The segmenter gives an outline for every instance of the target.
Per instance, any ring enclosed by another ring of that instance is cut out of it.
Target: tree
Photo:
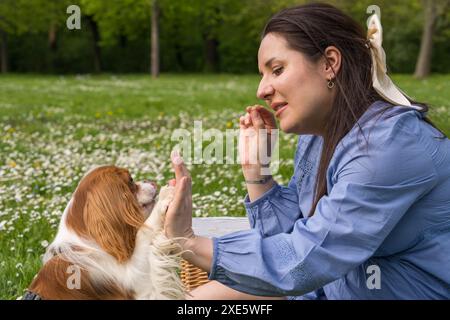
[[[0,48],[1,72],[4,73],[8,72],[9,67],[8,60],[8,35],[16,30],[16,25],[12,22],[15,20],[16,4],[10,0],[6,0],[0,3]]]
[[[45,24],[46,24],[48,31],[48,37],[47,37],[49,53],[48,58],[48,65],[50,70],[54,70],[55,66],[55,58],[57,53],[58,45],[58,34],[62,26],[66,27],[66,17],[67,7],[72,4],[73,4],[74,0],[47,0],[45,4],[46,10]]]
[[[90,24],[94,38],[97,42],[93,44],[94,46],[94,60],[99,60],[100,48],[106,46],[115,46],[120,39],[122,44],[125,43],[124,39],[137,39],[145,34],[144,30],[149,30],[151,24],[153,25],[152,19],[154,18],[156,28],[151,32],[158,34],[158,25],[157,21],[160,13],[159,4],[160,0],[124,0],[118,1],[96,0],[80,0],[82,12],[89,17],[94,24]],[[159,58],[157,54],[153,59],[153,53],[150,53],[151,66],[155,63],[154,69],[159,73]],[[158,52],[158,41],[155,40],[156,48],[152,41],[152,48]],[[158,16],[151,17],[154,10]],[[156,39],[160,39],[158,35]]]
[[[415,78],[422,79],[428,76],[430,72],[431,66],[431,59],[433,43],[433,37],[435,30],[436,20],[437,16],[436,11],[436,0],[424,0],[425,12],[425,19],[423,29],[420,51],[416,65],[414,76]]]
[[[215,72],[219,70],[219,47],[220,43],[218,31],[224,21],[223,12],[224,1],[215,1],[203,4],[200,10],[200,18],[202,29],[202,37],[204,45],[204,71],[209,72]]]
[[[1,73],[5,73],[8,72],[8,46],[7,48],[8,40],[8,34],[4,27],[0,27],[0,41],[1,41],[0,45],[0,49]],[[3,20],[3,23],[6,23],[6,20]],[[1,17],[0,17],[1,20],[3,18]]]
[[[152,0],[151,28],[151,74],[153,78],[158,78],[160,69],[159,48],[159,22],[160,10],[159,5],[157,0]]]
[[[422,36],[420,50],[416,65],[414,76],[415,78],[422,79],[426,77],[430,74],[431,68],[431,62],[433,46],[433,38],[435,34],[436,27],[436,23],[439,16],[447,11],[449,6],[450,1],[442,1],[439,3],[435,0],[422,0],[425,8],[424,13],[424,20]]]
[[[12,35],[20,35],[26,33],[38,33],[46,29],[48,25],[49,17],[46,0],[36,0],[32,1],[22,0],[2,0],[0,3],[0,48],[1,70],[2,73],[7,72],[9,68],[8,63],[8,38]]]
[[[88,25],[91,32],[92,40],[92,49],[94,60],[94,69],[95,73],[101,73],[102,69],[101,64],[101,56],[100,39],[100,35],[98,25],[96,21],[94,20],[92,15],[86,15],[85,17]]]

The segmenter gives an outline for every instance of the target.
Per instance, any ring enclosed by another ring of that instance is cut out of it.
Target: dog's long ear
[[[70,218],[78,217],[78,219],[73,219],[82,229],[82,234],[93,240],[105,251],[113,256],[120,262],[124,262],[130,258],[134,249],[137,232],[139,228],[144,222],[144,216],[130,187],[119,168],[113,167],[105,167],[106,169],[97,171],[92,173],[93,177],[88,178],[85,184],[81,184],[75,193],[72,210],[74,212],[68,213]],[[79,221],[81,216],[83,221]]]

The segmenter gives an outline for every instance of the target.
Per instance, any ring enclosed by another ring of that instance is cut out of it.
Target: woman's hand
[[[164,227],[167,238],[176,238],[180,237],[189,239],[194,237],[194,233],[192,227],[192,190],[190,174],[178,152],[174,151],[171,155],[172,164],[175,174],[176,181],[168,182],[173,185],[175,183],[175,195],[173,200],[169,206],[166,215]],[[183,247],[186,239],[180,239],[179,242]]]
[[[183,252],[183,258],[189,262],[210,273],[210,267],[212,263],[213,251],[213,243],[211,239],[195,235],[192,228],[192,194],[191,179],[188,171],[182,159],[177,152],[173,152],[171,156],[172,164],[176,178],[175,183],[173,180],[168,183],[175,186],[175,196],[166,213],[165,223],[164,227],[167,238],[178,238],[177,241],[185,252]]]
[[[273,145],[272,144],[276,137],[277,127],[274,114],[262,106],[258,105],[246,107],[247,114],[240,118],[239,152],[244,177],[249,180],[258,179],[262,176],[262,172],[263,167],[269,167],[270,163]]]

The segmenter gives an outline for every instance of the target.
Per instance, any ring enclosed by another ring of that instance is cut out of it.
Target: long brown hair
[[[323,138],[323,146],[315,186],[313,204],[308,216],[313,216],[317,204],[322,197],[327,194],[326,172],[336,147],[341,139],[357,124],[362,134],[358,120],[369,107],[373,103],[378,100],[385,100],[373,89],[371,72],[372,64],[370,49],[366,44],[366,34],[362,27],[350,17],[332,5],[319,3],[311,3],[282,10],[273,16],[268,22],[262,32],[261,39],[271,32],[283,37],[287,41],[289,48],[303,53],[308,60],[316,64],[322,57],[327,59],[323,52],[329,46],[335,46],[342,54],[341,67],[337,74],[333,71],[335,75],[336,93],[332,108],[332,112],[328,115],[327,124]],[[422,107],[422,112],[428,112],[428,105],[411,100],[411,102]],[[428,118],[424,117],[425,121],[436,128]],[[382,113],[393,106],[388,103],[388,107],[381,110]]]

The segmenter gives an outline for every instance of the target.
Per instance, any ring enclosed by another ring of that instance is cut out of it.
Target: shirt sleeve
[[[295,221],[302,217],[302,214],[299,205],[298,193],[294,173],[288,185],[283,187],[277,183],[269,190],[256,200],[251,203],[248,194],[247,194],[244,200],[244,204],[251,227],[257,230],[264,237],[284,232],[288,232],[292,230]],[[294,160],[295,165],[298,162],[301,139],[299,138]]]
[[[417,137],[411,135],[400,124],[394,129],[371,137],[377,144],[370,144],[368,150],[357,143],[351,143],[335,152],[338,163],[330,165],[328,178],[334,182],[329,194],[321,198],[312,217],[297,220],[290,232],[284,232],[265,237],[255,229],[237,232],[221,237],[213,238],[214,251],[210,277],[234,289],[251,294],[272,296],[303,295],[340,278],[367,260],[376,250],[413,203],[432,189],[436,182],[436,173],[431,158],[417,141]]]
[[[277,184],[268,191],[262,196],[253,202],[250,202],[248,195],[245,197],[244,203],[251,227],[255,229],[263,236],[268,236],[283,232],[288,232],[292,229],[294,224],[302,215],[299,207],[298,196],[295,184],[293,178],[287,187]]]

